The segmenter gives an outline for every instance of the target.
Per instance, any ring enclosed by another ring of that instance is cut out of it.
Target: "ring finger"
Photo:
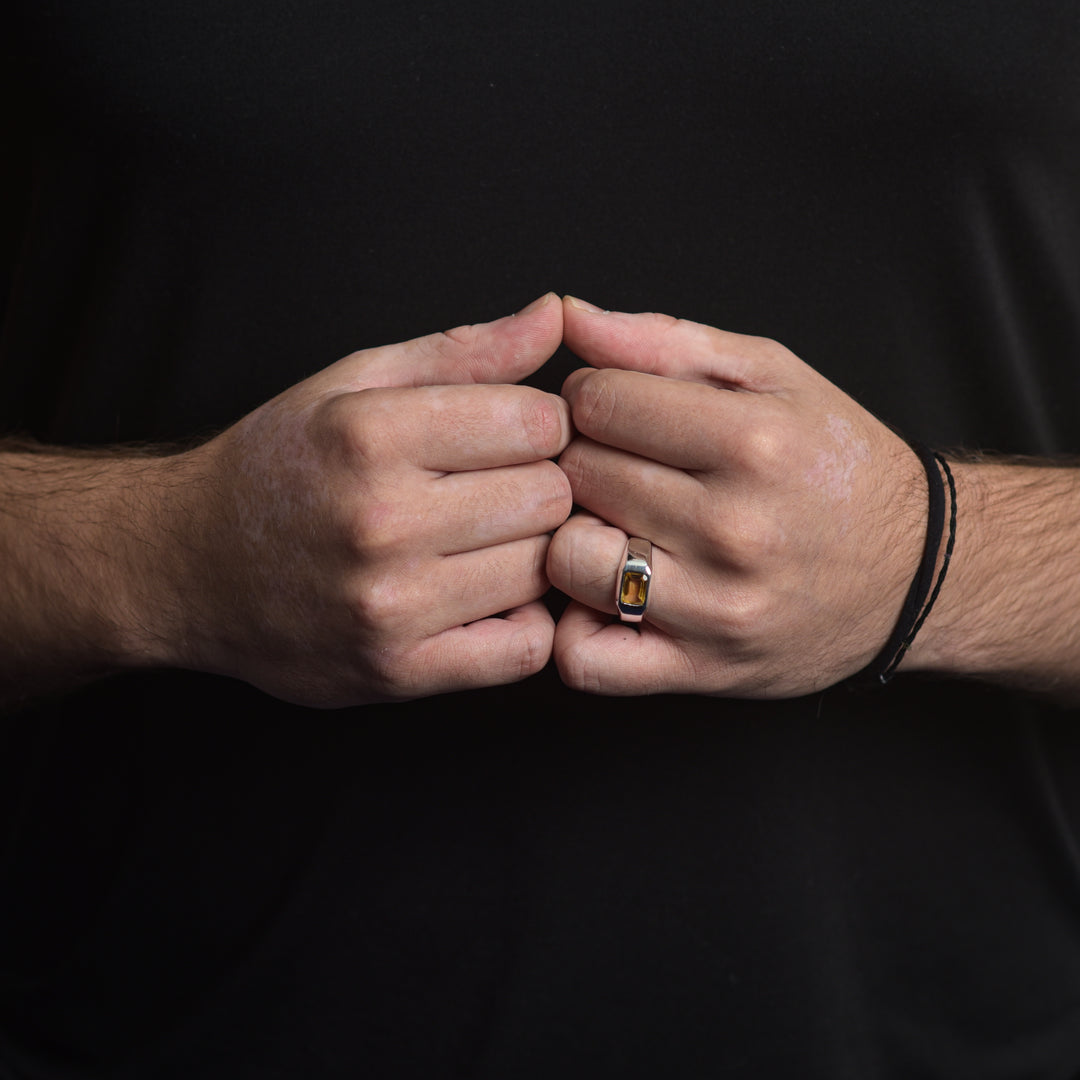
[[[597,611],[616,615],[616,592],[620,584],[626,553],[628,534],[589,514],[576,514],[554,534],[548,552],[548,577],[552,584],[572,598]],[[647,597],[646,618],[658,626],[664,626],[670,613],[669,590],[678,571],[667,552],[653,543],[651,556],[652,578]]]

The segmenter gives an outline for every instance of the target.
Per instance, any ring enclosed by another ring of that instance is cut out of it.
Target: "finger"
[[[562,305],[553,293],[548,293],[518,313],[489,323],[462,326],[395,345],[366,350],[348,356],[324,372],[324,381],[342,390],[379,386],[408,386],[486,383],[516,383],[536,370],[552,356],[561,342],[562,324]]]
[[[642,695],[692,690],[695,686],[693,667],[677,642],[646,621],[636,629],[626,624],[612,622],[610,618],[577,603],[572,603],[561,617],[555,631],[552,654],[563,682],[571,688],[588,693],[616,696]]]
[[[473,551],[463,552],[437,560],[426,580],[408,583],[408,603],[412,611],[421,613],[415,622],[421,637],[430,637],[452,627],[468,624],[524,605],[540,599],[549,587],[546,571],[546,559],[550,538],[545,534]]]
[[[428,488],[427,508],[418,526],[437,540],[439,554],[448,555],[483,549],[508,542],[549,533],[562,524],[571,512],[573,500],[568,479],[558,466],[548,460],[527,465],[465,473],[452,473],[431,481]]]
[[[726,461],[732,446],[745,448],[759,430],[785,410],[785,402],[772,396],[724,391],[709,386],[630,371],[581,369],[567,379],[562,392],[570,406],[575,430],[589,438],[680,469],[698,472],[715,469]]]
[[[608,616],[616,614],[615,597],[616,580],[620,571],[627,540],[627,532],[589,514],[575,514],[554,534],[548,547],[546,568],[547,576],[552,585],[568,596]]]
[[[408,490],[409,497],[377,498],[364,499],[357,513],[352,533],[361,549],[373,556],[381,555],[391,561],[404,552],[416,553],[416,557],[449,556],[550,533],[566,520],[574,502],[566,476],[553,462],[546,462],[468,473],[447,474]]]
[[[384,479],[361,494],[343,535],[345,556],[380,568],[377,576],[361,583],[360,604],[370,599],[374,607],[373,623],[383,617],[393,619],[415,607],[431,605],[430,586],[417,575],[430,573],[434,578],[456,581],[445,569],[430,570],[430,561],[474,551],[483,551],[519,540],[546,536],[566,519],[572,508],[572,495],[565,474],[552,462],[545,461],[522,466],[433,477],[418,485],[406,486]],[[479,617],[475,612],[468,616],[458,613],[446,620],[438,629]],[[486,614],[522,603],[520,596],[480,613]],[[383,573],[390,575],[385,585],[380,582]]]
[[[543,669],[550,658],[555,624],[543,603],[533,602],[511,610],[503,617],[482,619],[467,625],[455,626],[427,639],[418,646],[410,658],[409,669],[417,688],[411,695],[405,687],[406,696],[440,693],[514,683]]]
[[[703,511],[701,504],[706,493],[697,479],[677,469],[579,437],[573,441],[559,459],[559,466],[567,477],[575,502],[629,534],[646,536],[654,542],[667,545],[675,539],[698,532]]]
[[[765,391],[777,388],[783,374],[795,358],[782,347],[767,339],[736,334],[658,313],[631,314],[605,311],[569,296],[564,301],[563,339],[573,353],[595,367],[614,367],[704,383],[723,388]]]
[[[553,535],[547,553],[547,576],[552,585],[572,598],[609,617],[617,614],[616,595],[626,555],[627,533],[589,515],[575,515]],[[670,554],[653,542],[651,559],[652,579],[649,590],[647,612],[657,625],[667,625],[667,611],[678,612],[680,605],[678,582],[682,576]]]
[[[331,430],[356,452],[357,466],[397,467],[402,463],[440,473],[481,469],[535,461],[558,456],[573,434],[568,405],[559,396],[523,386],[436,386],[413,388],[383,388],[339,395],[328,400],[323,407]]]
[[[551,584],[572,598],[610,619],[617,614],[615,599],[625,561],[627,533],[590,514],[576,514],[555,532],[548,547],[546,572]],[[708,590],[701,587],[701,577],[694,577],[693,564],[640,529],[630,534],[652,541],[651,576],[645,621],[682,640],[701,634],[702,627],[714,627],[724,613],[737,617],[747,609],[747,597],[740,589],[737,579],[712,576]]]

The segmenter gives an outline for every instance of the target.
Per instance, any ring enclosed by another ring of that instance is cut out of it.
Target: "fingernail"
[[[607,312],[600,308],[592,304],[572,296],[567,295],[565,299],[572,308],[596,314],[606,314]]]
[[[554,296],[553,292],[549,292],[545,294],[516,313],[516,315],[522,316],[531,314],[542,309],[548,305]]]

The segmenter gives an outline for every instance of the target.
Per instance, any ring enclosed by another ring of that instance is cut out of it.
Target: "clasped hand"
[[[278,396],[190,455],[201,481],[187,495],[182,538],[185,618],[178,664],[239,676],[281,698],[322,707],[396,699],[516,681],[554,660],[568,685],[604,695],[680,691],[739,696],[792,696],[830,685],[867,664],[889,635],[921,551],[926,482],[906,444],[848,397],[778,344],[661,316],[610,313],[549,294],[513,317],[351,355]],[[652,540],[654,580],[646,621],[635,627],[614,621],[614,590],[628,534]],[[560,397],[515,384],[547,361],[562,341],[590,366],[571,374]],[[540,599],[551,583],[572,599],[557,628]]]

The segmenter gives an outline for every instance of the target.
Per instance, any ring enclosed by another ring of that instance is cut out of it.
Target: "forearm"
[[[140,451],[82,452],[0,442],[0,655],[0,705],[9,706],[28,696],[54,692],[119,670],[169,662],[172,650],[168,640],[171,602],[164,584],[173,556],[165,495],[182,482],[178,458]]]
[[[958,517],[956,547],[939,599],[900,669],[906,671],[933,671],[976,678],[1047,694],[1065,702],[1080,703],[1080,468],[1018,464],[956,462],[952,467],[957,486]]]

